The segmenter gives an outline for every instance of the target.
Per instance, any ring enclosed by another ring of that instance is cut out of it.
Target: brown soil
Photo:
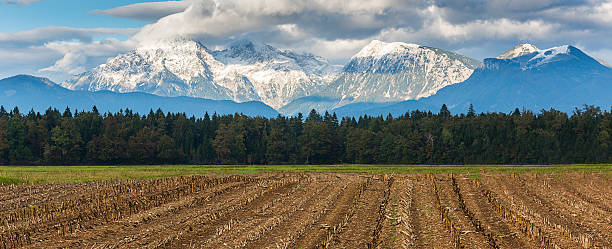
[[[575,219],[570,218],[570,213],[565,213],[564,204],[547,197],[549,188],[543,186],[537,187],[537,185],[547,185],[547,177],[534,175],[524,175],[515,177],[499,176],[493,176],[485,177],[486,186],[498,195],[503,197],[509,205],[533,223],[540,227],[547,237],[551,239],[552,243],[563,248],[589,248],[594,244],[586,245],[580,240],[583,235],[589,236],[589,232],[583,224],[577,223]],[[591,243],[600,244],[599,238],[594,241],[592,237],[589,239]],[[556,197],[568,197],[569,193],[562,193]]]
[[[495,248],[489,244],[483,233],[477,229],[471,219],[466,212],[460,208],[458,195],[455,192],[450,177],[446,176],[442,177],[437,177],[436,182],[438,186],[441,203],[446,210],[448,210],[450,216],[453,221],[455,221],[456,225],[461,232],[460,239],[463,246],[467,248]]]
[[[475,182],[466,177],[461,177],[456,177],[457,184],[461,190],[466,207],[474,214],[474,218],[480,222],[484,232],[490,234],[498,248],[506,248],[510,249],[523,248],[537,248],[536,242],[525,236],[517,229],[515,227],[504,222],[504,218],[497,212],[493,206],[488,203],[486,198],[481,190]]]
[[[102,181],[85,184],[8,185],[0,187],[0,249],[17,248],[458,248],[542,248],[544,244],[564,248],[612,248],[612,180],[602,174],[526,175],[482,174],[482,180],[473,180],[467,175],[371,175],[322,173],[294,174],[269,174],[194,176],[149,180]]]

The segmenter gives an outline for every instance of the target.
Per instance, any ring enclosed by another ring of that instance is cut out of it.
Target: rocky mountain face
[[[88,72],[76,76],[61,85],[71,90],[84,90],[91,91],[108,90],[118,92],[145,92],[163,96],[189,96],[213,99],[228,99],[238,101],[247,101],[258,97],[249,82],[239,78],[231,84],[220,84],[213,79],[221,73],[222,63],[215,60],[208,49],[201,44],[194,41],[177,39],[154,43],[139,48],[127,54],[122,54],[108,60],[106,64],[102,64]]]
[[[106,64],[101,65],[88,72],[76,76],[61,85],[69,89],[93,91],[106,90],[121,92],[144,92],[164,96],[186,96],[220,100],[231,100],[239,102],[252,101],[261,101],[275,108],[279,108],[297,98],[309,95],[320,87],[333,80],[340,68],[331,65],[323,58],[307,54],[299,54],[248,41],[239,41],[232,44],[227,49],[220,51],[211,51],[199,42],[186,39],[174,39],[152,43],[138,48],[132,52],[109,59]]]
[[[479,61],[454,53],[435,48],[398,42],[386,43],[374,40],[358,53],[352,57],[350,62],[344,67],[343,71],[334,82],[321,93],[325,96],[333,96],[341,99],[341,103],[366,102],[386,102],[410,100],[431,96],[443,87],[461,82],[467,79],[477,67],[481,65]]]
[[[297,99],[281,109],[282,113],[293,114],[300,112],[308,112],[313,108],[319,111],[334,109],[344,105],[361,102],[366,103],[381,103],[413,100],[433,95],[443,87],[465,81],[482,62],[451,52],[435,48],[399,42],[389,43],[374,40],[351,58],[349,62],[335,80],[315,94],[322,98],[305,98]]]
[[[522,56],[528,54],[540,51],[537,47],[531,44],[519,44],[513,48],[503,53],[496,57],[498,59],[511,59]]]
[[[268,45],[254,43],[250,41],[243,40],[233,43],[228,49],[212,52],[216,59],[225,65],[225,71],[242,76],[249,80],[261,101],[275,108],[279,108],[298,98],[308,96],[327,85],[333,80],[341,69],[339,66],[330,65],[326,59],[309,54],[300,54],[287,50],[280,50]],[[223,81],[232,81],[234,77],[218,77]]]

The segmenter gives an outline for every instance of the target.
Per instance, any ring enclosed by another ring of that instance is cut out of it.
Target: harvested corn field
[[[33,184],[16,184],[0,186],[0,248],[329,248],[612,248],[612,181],[609,176],[599,173],[531,174],[481,174],[477,177],[466,174],[404,174],[269,173],[264,174],[208,175],[185,176],[157,179],[97,181],[77,184],[59,183]]]

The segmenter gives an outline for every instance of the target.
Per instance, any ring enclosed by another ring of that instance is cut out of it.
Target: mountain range
[[[93,105],[108,106],[108,110],[126,107],[147,111],[155,105],[165,110],[201,114],[203,110],[220,113],[242,112],[251,115],[264,115],[307,113],[312,109],[337,112],[341,116],[401,114],[416,109],[437,111],[443,103],[453,112],[466,112],[470,104],[482,112],[507,112],[519,107],[534,110],[553,108],[569,112],[585,104],[596,105],[606,108],[612,105],[611,97],[612,70],[603,62],[572,46],[561,46],[542,50],[531,44],[521,44],[493,58],[487,58],[483,62],[455,53],[432,47],[400,42],[387,43],[375,40],[363,48],[343,67],[330,64],[324,57],[275,48],[269,45],[243,40],[236,41],[219,50],[211,50],[198,41],[182,38],[147,43],[128,53],[109,58],[107,62],[57,85],[47,80],[34,77],[20,76],[2,80],[0,99],[3,105],[16,104],[36,107],[70,105],[82,107]],[[44,88],[53,94],[28,101],[18,102],[17,93],[37,92]],[[31,91],[18,84],[19,80],[38,83]]]
[[[140,47],[129,53],[120,55],[89,71],[76,76],[62,84],[66,88],[74,90],[85,90],[89,91],[106,90],[121,92],[145,92],[163,96],[185,96],[221,100],[232,100],[237,102],[252,101],[261,101],[275,108],[279,108],[296,98],[307,96],[333,79],[341,68],[329,64],[325,59],[309,54],[299,54],[286,50],[280,50],[268,45],[242,40],[230,44],[226,50],[211,51],[199,42],[186,39],[178,38],[153,43]]]
[[[289,114],[315,109],[320,111],[337,108],[352,103],[382,103],[417,99],[430,96],[444,87],[464,81],[482,64],[480,61],[451,52],[435,48],[400,42],[387,43],[375,40],[353,56],[334,81],[316,93],[319,98],[308,97],[296,100],[279,110],[284,113]]]
[[[481,63],[474,59],[439,49],[399,42],[391,43],[373,41],[356,54],[345,67],[332,65],[324,58],[308,54],[301,54],[246,40],[239,40],[228,45],[226,49],[213,51],[196,41],[180,38],[148,43],[127,54],[122,54],[91,70],[62,83],[67,89],[93,91],[106,90],[120,92],[145,92],[163,96],[184,96],[241,102],[248,101],[260,101],[286,114],[309,111],[313,107],[322,110],[357,102],[383,102],[407,100],[430,96],[443,87],[464,81]],[[331,100],[327,103],[313,102],[312,95]]]
[[[543,50],[523,44],[495,58],[485,59],[483,66],[477,69],[466,81],[443,88],[435,95],[415,101],[406,101],[394,103],[379,103],[366,106],[360,105],[348,105],[333,110],[342,116],[363,115],[385,115],[389,113],[396,115],[404,114],[408,110],[430,110],[436,112],[445,104],[451,112],[457,113],[466,112],[471,104],[480,112],[510,112],[517,108],[535,111],[552,108],[566,112],[570,112],[585,105],[596,105],[608,110],[612,105],[612,69],[602,64],[596,59],[588,55],[576,47],[566,45]]]
[[[91,111],[94,105],[102,113],[109,112],[113,113],[128,109],[141,114],[148,114],[151,110],[155,111],[160,108],[165,112],[180,113],[185,113],[189,116],[203,117],[205,113],[229,114],[240,113],[252,116],[274,117],[279,114],[274,109],[260,102],[250,102],[238,103],[227,100],[215,100],[187,97],[164,97],[151,94],[138,92],[130,93],[118,93],[110,91],[76,91],[67,89],[45,78],[36,77],[27,75],[18,75],[0,80],[0,104],[7,109],[18,107],[22,112],[32,110],[39,112],[43,112],[50,107],[58,109],[62,111],[67,108]]]

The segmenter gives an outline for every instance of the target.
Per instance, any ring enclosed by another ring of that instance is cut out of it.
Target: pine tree
[[[468,109],[467,116],[470,117],[474,117],[476,115],[473,105],[474,104],[470,104],[469,108]]]
[[[450,117],[451,115],[451,114],[446,105],[447,104],[443,104],[439,113],[439,116],[444,117]]]
[[[99,111],[98,110],[97,106],[94,105],[92,108],[92,111],[94,115],[100,115]]]
[[[3,107],[5,106],[0,106],[0,118],[3,118],[8,117],[8,114],[5,108]]]
[[[73,116],[71,111],[69,107],[66,107],[66,108],[63,114],[62,115],[63,118],[72,118]]]

